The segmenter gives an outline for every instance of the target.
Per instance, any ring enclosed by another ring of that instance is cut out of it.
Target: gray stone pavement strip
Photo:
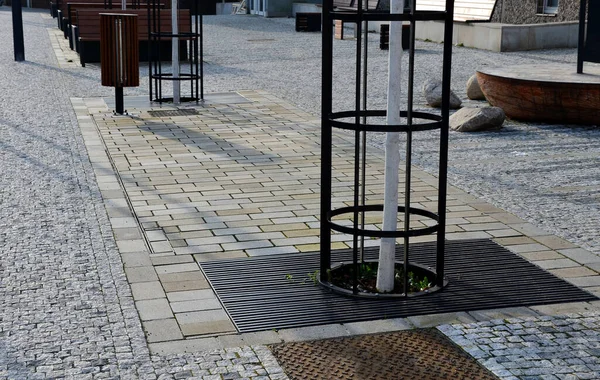
[[[50,46],[56,45],[55,21],[39,11],[23,10],[27,62],[13,63],[11,38],[0,39],[0,144],[0,259],[0,307],[0,379],[75,378],[286,378],[264,345],[173,355],[156,355],[149,352],[108,217],[103,200],[122,192],[109,181],[97,183],[69,98],[112,96],[112,89],[100,87],[97,64],[84,69],[63,61],[64,55],[55,55]],[[597,185],[597,129],[510,123],[505,133],[453,136],[452,181],[538,225],[598,253]],[[319,34],[294,34],[292,20],[266,20],[255,17],[208,17],[207,22],[207,77],[214,80],[206,86],[211,91],[263,88],[318,115],[318,58]],[[564,341],[580,354],[578,360],[561,361],[562,350],[556,349],[545,359],[557,368],[569,367],[565,374],[547,375],[562,378],[591,376],[597,370],[597,310],[593,315],[583,314],[530,321],[506,318],[492,330],[509,331],[508,340],[547,326],[559,330],[565,322],[574,341]],[[478,63],[528,63],[543,60],[574,62],[574,50],[508,54],[500,54],[455,48],[455,82],[459,90]],[[522,362],[533,343],[524,341],[524,351],[512,356],[482,339],[489,347],[493,367],[498,363],[495,356],[510,358],[501,366],[508,369],[513,361],[527,371],[538,358]],[[10,8],[0,6],[0,35],[12,35]],[[245,40],[277,35],[269,50]],[[142,67],[142,85],[137,89],[125,89],[128,95],[146,94],[147,80]],[[566,338],[547,329],[540,345]],[[441,50],[436,44],[418,43],[433,58]],[[435,166],[426,159],[432,149],[426,148],[418,161],[428,168]],[[351,41],[336,43],[342,53],[354,48]],[[135,239],[126,222],[121,233]],[[526,378],[527,374],[515,375],[511,372],[502,377]],[[489,327],[482,324],[473,326],[474,333]],[[480,161],[477,165],[464,159],[470,155]],[[246,38],[240,38],[236,30],[244,29]],[[296,57],[288,59],[281,54],[288,52]],[[462,331],[468,329],[459,325],[451,327]]]
[[[24,25],[26,62],[14,63],[12,55],[12,38],[0,38],[0,79],[2,86],[0,93],[0,273],[0,379],[34,379],[57,378],[81,379],[106,378],[139,379],[196,378],[234,378],[275,379],[286,378],[265,347],[245,347],[202,354],[175,355],[168,357],[150,355],[104,205],[69,98],[74,95],[109,95],[110,91],[99,86],[97,70],[83,70],[77,67],[59,69],[47,31],[56,24],[45,13],[24,9]],[[12,36],[10,7],[0,7],[0,35]]]
[[[437,326],[441,331],[481,363],[500,377],[506,379],[600,379],[600,319],[597,313],[580,313],[563,316],[548,316],[533,318],[519,318],[495,319],[485,322]]]

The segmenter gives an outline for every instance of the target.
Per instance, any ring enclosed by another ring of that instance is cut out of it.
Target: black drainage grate
[[[311,279],[319,266],[319,253],[312,253],[268,256],[203,263],[201,266],[239,331],[248,332],[335,323],[342,323],[429,314],[569,302],[597,300],[594,296],[541,269],[490,240],[447,241],[446,270],[449,283],[443,292],[409,299],[391,299],[381,300],[349,298],[334,294],[315,284]],[[430,266],[434,264],[434,243],[411,244],[411,257],[413,261]],[[350,260],[350,250],[343,250],[332,253],[332,262]],[[369,249],[366,253],[366,258],[376,258],[377,249]],[[397,256],[401,257],[402,247],[398,246]]]
[[[198,110],[194,109],[178,109],[176,110],[160,110],[148,111],[149,114],[153,117],[171,117],[182,116],[199,115],[199,114]]]

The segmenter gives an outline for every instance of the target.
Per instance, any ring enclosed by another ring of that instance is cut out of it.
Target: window
[[[538,2],[537,13],[542,14],[556,14],[558,9],[558,0],[538,0]]]

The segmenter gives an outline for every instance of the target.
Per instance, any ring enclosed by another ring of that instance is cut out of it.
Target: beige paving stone
[[[505,224],[495,222],[497,223],[474,223],[462,225],[459,226],[466,231],[479,231],[498,230],[502,230],[507,228]]]
[[[565,240],[554,235],[548,235],[546,236],[535,236],[534,239],[535,240],[551,249],[556,250],[566,249],[577,248],[577,246]]]
[[[137,240],[118,240],[116,241],[119,251],[122,253],[140,252],[146,250],[146,246],[144,241],[140,239],[135,239]]]
[[[332,338],[349,336],[350,334],[348,330],[341,324],[331,324],[329,325],[315,326],[296,328],[279,330],[278,333],[283,342],[292,342],[312,340]]]
[[[152,343],[170,341],[175,341],[183,339],[183,336],[177,322],[173,317],[168,319],[163,319],[147,321],[143,321],[142,324],[148,343]]]
[[[585,264],[585,266],[595,271],[600,273],[600,262],[596,263],[593,263]]]
[[[151,282],[132,283],[131,288],[134,300],[139,301],[139,300],[156,299],[165,297],[165,293],[161,284],[159,281],[153,281]]]
[[[548,270],[552,269],[569,268],[580,267],[580,264],[576,263],[576,262],[569,259],[558,259],[554,260],[533,261],[533,263],[539,266],[544,269]]]
[[[547,236],[548,234],[547,232],[531,224],[527,223],[518,223],[514,224],[508,224],[508,228],[509,227],[516,230],[520,232],[524,235],[532,237],[539,236]]]
[[[501,229],[497,230],[486,230],[487,234],[488,233],[495,238],[508,237],[514,237],[521,236],[521,233],[512,229]]]
[[[534,244],[537,242],[534,240],[526,236],[520,236],[516,237],[511,237],[497,238],[493,240],[499,244],[505,246],[519,245],[530,244]]]
[[[221,335],[216,338],[224,348],[245,346],[266,345],[281,343],[282,341],[278,334],[273,331],[262,331],[260,332],[239,334]]]
[[[180,323],[181,331],[185,337],[189,336],[225,333],[236,332],[234,325],[228,320],[216,320],[214,321],[198,322],[186,323],[184,324]]]
[[[210,253],[205,253],[197,254],[193,255],[194,259],[200,263],[204,262],[208,262],[216,260],[227,259],[243,258],[247,258],[249,256],[243,251],[226,251],[228,252]]]
[[[476,217],[470,217],[464,218],[468,223],[479,224],[488,223],[492,223],[497,224],[497,220],[489,216],[480,216]]]
[[[129,283],[145,282],[156,281],[158,278],[156,272],[152,266],[145,266],[143,267],[125,267],[124,269]]]
[[[116,240],[124,240],[141,239],[142,237],[139,228],[135,227],[125,228],[113,228],[113,234]]]
[[[488,239],[492,236],[484,231],[472,231],[470,232],[462,232],[450,233],[446,234],[446,239],[449,240],[456,240],[477,239]]]
[[[203,273],[198,269],[194,271],[184,272],[178,272],[159,274],[158,276],[163,284],[167,283],[171,283],[185,281],[207,281]]]
[[[520,244],[507,246],[508,249],[513,252],[518,253],[536,252],[548,250],[549,249],[545,246],[537,243],[532,243],[528,244]]]
[[[195,300],[216,299],[216,296],[213,291],[209,289],[203,290],[194,290],[171,292],[167,293],[167,297],[170,302],[179,302]]]
[[[217,244],[212,244],[210,245],[195,245],[186,247],[182,247],[174,248],[175,254],[180,255],[192,255],[202,253],[214,253],[223,251],[222,246]]]
[[[269,247],[273,247],[273,244],[268,240],[254,240],[250,241],[238,242],[232,243],[222,244],[223,251],[234,250],[246,250],[262,248]]]
[[[600,275],[590,275],[592,276],[576,277],[572,277],[565,279],[569,282],[579,287],[585,288],[594,287],[600,286]]]
[[[222,308],[221,304],[215,296],[211,299],[193,300],[184,301],[178,302],[171,302],[170,305],[174,313],[190,312],[195,311],[217,310]]]
[[[578,267],[558,269],[550,270],[550,272],[561,278],[573,278],[578,277],[597,276],[597,273],[587,268],[582,266],[578,266]]]
[[[158,355],[170,355],[201,352],[224,348],[217,338],[211,337],[205,338],[180,340],[171,342],[168,341],[164,342],[150,343],[148,346],[151,353]]]
[[[545,305],[531,306],[530,308],[539,314],[542,315],[558,316],[567,314],[578,313],[583,313],[591,311],[597,309],[586,302],[577,302],[575,303],[566,303]]]
[[[352,335],[357,335],[372,334],[405,330],[412,329],[415,327],[407,318],[396,318],[392,319],[388,319],[371,321],[346,323],[342,326]]]
[[[196,263],[182,263],[184,264],[163,265],[155,267],[157,274],[161,275],[170,273],[191,272],[200,270]]]
[[[149,257],[153,265],[157,266],[175,264],[189,263],[194,261],[192,256],[186,255],[182,255],[178,256],[174,255],[170,255],[166,256],[159,256],[161,257],[154,256]]]
[[[121,253],[121,257],[124,267],[142,267],[146,266],[147,267],[153,265],[147,252],[134,252],[132,253]]]
[[[263,248],[251,249],[245,250],[249,256],[258,256],[269,255],[289,253],[294,253],[299,251],[295,247],[286,246],[284,247],[275,247]]]
[[[501,212],[497,213],[488,213],[489,216],[500,222],[507,224],[521,224],[525,223],[523,220],[512,214],[507,212]]]
[[[421,328],[430,327],[434,327],[442,324],[459,323],[471,323],[477,321],[471,316],[465,312],[458,312],[456,313],[448,313],[436,314],[417,316],[412,316],[407,318],[410,323],[417,327]]]
[[[491,309],[476,311],[472,311],[468,314],[478,321],[487,321],[497,319],[522,318],[538,317],[540,314],[531,308],[527,307],[513,307],[509,308],[503,308]]]
[[[166,252],[173,252],[173,249],[171,245],[168,241],[159,241],[155,242],[151,242],[150,244],[153,252],[159,253]]]
[[[135,304],[141,319],[143,321],[172,318],[173,314],[168,302],[166,298],[161,298],[157,299],[153,299],[137,301]]]
[[[549,251],[528,252],[519,254],[522,256],[522,257],[530,261],[553,260],[559,259],[563,259],[565,257],[555,251],[551,251],[547,250]]]
[[[557,251],[565,256],[570,258],[582,264],[591,264],[600,263],[600,256],[594,254],[586,250],[579,248],[571,248],[567,249],[561,249]]]

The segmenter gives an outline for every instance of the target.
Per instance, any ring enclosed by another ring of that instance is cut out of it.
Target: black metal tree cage
[[[187,0],[182,7],[182,0],[177,1],[177,7],[179,12],[179,28],[188,30],[179,30],[176,34],[170,20],[171,9],[165,9],[164,4],[161,0],[148,0],[149,70],[149,96],[151,101],[160,102],[173,102],[173,97],[163,97],[163,81],[173,82],[179,81],[182,85],[186,85],[187,94],[182,93],[180,98],[181,102],[198,102],[204,100],[203,63],[203,18],[199,6],[200,0]],[[170,61],[171,43],[179,43],[179,53],[180,62],[188,61],[186,65],[181,65],[179,74],[176,78],[172,72],[166,70],[163,66],[163,61]],[[190,17],[190,20],[181,20],[182,17]],[[180,12],[186,8],[189,12]]]
[[[379,297],[394,296],[404,297],[429,293],[443,288],[447,282],[444,273],[448,148],[449,109],[454,0],[446,0],[444,11],[415,11],[415,0],[406,0],[409,4],[408,10],[401,14],[395,14],[368,9],[368,1],[359,0],[355,10],[334,9],[333,0],[324,0],[323,7],[322,57],[322,129],[321,152],[320,270],[319,279],[320,283],[334,292],[356,296],[375,295]],[[387,115],[386,110],[375,110],[367,108],[368,23],[372,21],[381,21],[410,23],[410,36],[408,54],[408,70],[407,109],[400,112],[403,122],[400,126],[372,122]],[[398,213],[403,216],[403,226],[394,231],[387,231],[365,227],[365,214],[373,212],[383,212],[383,204],[367,204],[365,183],[367,134],[374,132],[400,132],[406,134],[405,181],[404,202],[399,202]],[[435,20],[444,22],[444,35],[441,115],[413,111],[413,96],[415,61],[415,25],[417,21]],[[359,290],[358,279],[365,256],[365,238],[400,238],[404,240],[402,260],[395,259],[405,270],[403,294],[366,293]],[[422,131],[440,129],[438,206],[437,213],[411,206],[411,175],[413,134]],[[333,112],[333,25],[336,21],[355,24],[356,32],[356,66],[354,110]],[[332,209],[332,154],[334,129],[354,133],[353,201],[351,206]],[[437,233],[434,256],[435,266],[426,267],[410,260],[410,238]],[[352,260],[332,267],[332,235],[334,231],[352,236]],[[412,268],[424,268],[433,278],[431,287],[426,291],[408,292],[408,271]],[[352,289],[338,287],[331,279],[331,271],[343,265],[352,265],[351,277]],[[411,215],[431,219],[426,227],[410,228]],[[338,222],[335,217],[344,216],[351,220],[351,224]]]

